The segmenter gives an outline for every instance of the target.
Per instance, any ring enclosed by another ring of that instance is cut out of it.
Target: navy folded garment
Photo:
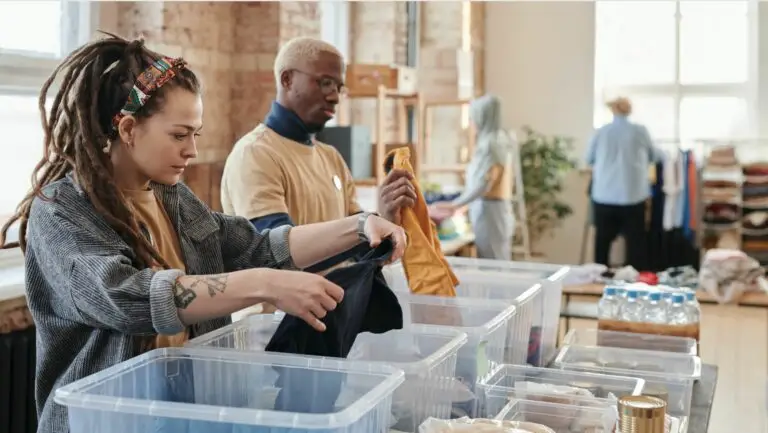
[[[300,318],[287,315],[283,319],[266,347],[266,351],[344,358],[348,355],[358,334],[362,332],[382,333],[403,327],[403,313],[397,298],[388,286],[380,269],[393,252],[393,242],[386,238],[374,249],[363,243],[354,249],[356,253],[368,250],[358,263],[334,270],[326,275],[327,279],[344,289],[344,297],[341,303],[322,320],[326,327],[326,332],[318,332]],[[281,388],[275,403],[275,409],[303,413],[331,413],[341,389],[344,373],[320,372],[284,368],[280,368],[277,386]]]

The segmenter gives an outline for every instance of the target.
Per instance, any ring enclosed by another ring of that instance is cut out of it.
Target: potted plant
[[[573,138],[556,135],[545,135],[534,130],[528,126],[522,128],[523,135],[519,145],[526,206],[530,240],[532,245],[561,225],[563,220],[573,213],[573,209],[561,199],[566,173],[577,168],[577,161],[572,157],[573,147]]]

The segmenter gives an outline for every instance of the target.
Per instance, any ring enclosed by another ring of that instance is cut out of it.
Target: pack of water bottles
[[[644,323],[670,325],[684,325],[699,324],[701,315],[701,309],[694,290],[686,288],[678,288],[666,286],[651,286],[640,283],[634,283],[623,285],[607,285],[598,304],[598,316],[600,320],[615,320],[627,322]]]

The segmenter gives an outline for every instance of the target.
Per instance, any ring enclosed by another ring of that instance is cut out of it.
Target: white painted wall
[[[585,144],[592,132],[594,73],[594,44],[595,24],[594,3],[588,2],[559,1],[553,2],[486,2],[486,37],[485,70],[486,90],[502,99],[503,122],[508,129],[528,125],[545,133],[569,135],[577,139],[576,151],[579,158],[584,152]],[[553,239],[544,239],[534,249],[545,254],[547,261],[559,263],[574,263],[578,262],[587,206],[587,179],[575,171],[568,176],[565,196],[575,212],[554,235]]]
[[[761,1],[758,5],[758,14],[757,37],[758,41],[757,48],[758,52],[757,65],[757,82],[758,90],[757,107],[758,113],[757,120],[759,137],[768,137],[768,3]]]

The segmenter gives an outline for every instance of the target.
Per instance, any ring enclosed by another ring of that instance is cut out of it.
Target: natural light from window
[[[58,57],[61,53],[61,21],[62,1],[14,0],[1,0],[0,5],[0,50],[5,50],[34,53]]]
[[[31,187],[31,175],[34,168],[43,154],[43,135],[38,107],[38,97],[34,95],[0,95],[0,129],[3,133],[3,138],[0,144],[0,149],[3,153],[3,167],[0,171],[0,184],[4,186],[0,197],[0,216],[6,216],[12,212]]]
[[[594,125],[598,127],[611,120],[611,115],[605,104],[607,100],[619,96],[628,96],[634,104],[633,120],[646,125],[654,138],[660,141],[706,139],[725,139],[749,137],[753,127],[750,121],[752,112],[749,64],[753,45],[750,40],[749,0],[687,0],[623,1],[599,0],[596,5],[596,41]]]

